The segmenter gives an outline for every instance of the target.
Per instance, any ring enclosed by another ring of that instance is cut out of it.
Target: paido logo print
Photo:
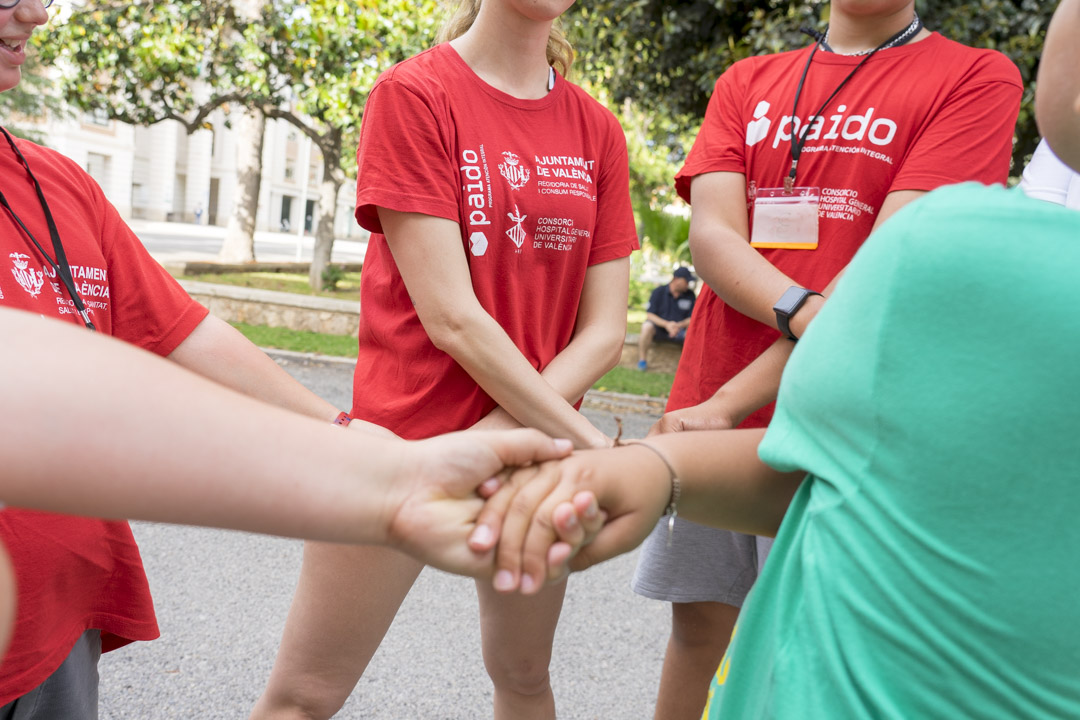
[[[478,257],[484,255],[488,247],[488,241],[485,234],[479,230],[470,234],[470,250],[471,254]]]
[[[751,147],[755,145],[767,136],[772,122],[765,115],[770,108],[770,103],[764,100],[758,103],[753,115],[755,119],[747,124],[746,144]]]
[[[833,115],[816,117],[809,126],[798,116],[782,116],[776,126],[771,145],[775,150],[783,142],[790,142],[794,135],[805,135],[807,141],[840,139],[859,142],[866,140],[879,147],[889,145],[895,137],[898,127],[893,120],[882,117],[875,118],[876,108],[870,107],[861,113],[847,114],[847,105],[839,105]],[[752,147],[767,137],[774,123],[766,115],[771,107],[770,102],[762,100],[756,107],[753,114],[754,120],[748,123],[746,131],[746,145]]]

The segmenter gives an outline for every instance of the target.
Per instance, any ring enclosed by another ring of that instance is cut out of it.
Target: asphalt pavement
[[[153,642],[134,644],[103,656],[101,666],[101,720],[133,720],[246,718],[270,671],[300,568],[302,542],[233,532],[134,523],[154,597],[163,637]],[[491,716],[491,687],[481,660],[474,582],[426,568],[406,600],[375,657],[337,718],[381,720],[474,720]],[[636,596],[627,586],[637,558],[634,552],[571,578],[556,639],[551,670],[559,717],[571,720],[651,718],[669,622],[668,606]],[[308,387],[340,408],[351,405],[352,363],[279,355],[274,359]],[[657,415],[621,413],[625,437],[643,437]],[[585,409],[586,415],[604,431],[616,432],[612,413]]]

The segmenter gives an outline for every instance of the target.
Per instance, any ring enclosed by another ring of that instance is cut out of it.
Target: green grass
[[[305,331],[299,331],[286,328],[251,325],[243,323],[230,323],[256,345],[263,347],[344,357],[356,357],[358,353],[357,339],[350,336],[334,335]]]
[[[667,397],[670,392],[674,377],[672,373],[650,372],[643,372],[622,367],[616,367],[603,376],[592,387],[597,390],[637,395],[645,395],[655,397]]]
[[[319,354],[324,355],[355,358],[358,354],[356,337],[333,335],[282,328],[253,325],[242,323],[231,324],[255,344],[261,347]],[[644,373],[637,370],[617,367],[603,376],[593,387],[597,390],[655,397],[665,397],[669,394],[674,377],[671,373],[650,372]]]
[[[359,300],[360,272],[346,272],[335,290],[313,292],[306,274],[275,272],[248,272],[246,273],[229,273],[219,274],[215,273],[184,275],[182,279],[260,289],[341,299]]]

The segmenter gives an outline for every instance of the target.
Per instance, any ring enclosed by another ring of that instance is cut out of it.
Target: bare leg
[[[699,720],[705,707],[710,684],[726,650],[740,610],[730,605],[714,602],[672,603],[672,631],[665,658],[654,720]]]
[[[648,349],[653,341],[655,335],[656,325],[647,320],[643,322],[639,338],[639,361],[646,361]]]
[[[550,720],[555,718],[554,696],[550,684],[549,667],[555,630],[560,613],[566,586],[565,581],[545,588],[539,593],[531,596],[497,594],[488,582],[477,581],[480,611],[483,653],[486,669],[494,684],[494,720]]]
[[[302,570],[279,650],[268,684],[250,716],[254,719],[288,718],[292,719],[329,718],[340,709],[352,691],[393,620],[400,605],[423,566],[406,555],[384,548],[365,546],[358,547],[308,542],[305,546]]]

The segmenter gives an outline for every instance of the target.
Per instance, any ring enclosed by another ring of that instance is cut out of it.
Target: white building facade
[[[90,113],[71,120],[49,120],[40,126],[46,144],[77,162],[100,184],[106,196],[124,218],[225,226],[232,211],[237,186],[236,131],[226,127],[224,113],[219,111],[210,116],[211,129],[201,129],[190,135],[180,123],[169,120],[147,127],[136,127]],[[256,230],[297,233],[301,222],[308,233],[313,231],[323,169],[322,156],[317,147],[295,127],[283,120],[267,120],[263,149],[262,176]],[[340,189],[335,216],[335,236],[343,239],[367,234],[357,226],[354,218],[355,184],[349,181]]]

